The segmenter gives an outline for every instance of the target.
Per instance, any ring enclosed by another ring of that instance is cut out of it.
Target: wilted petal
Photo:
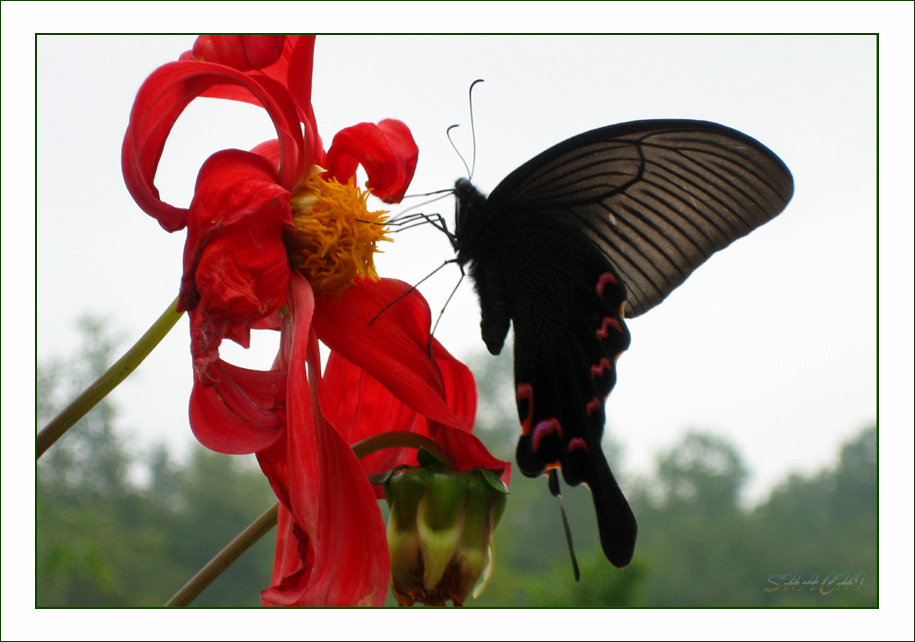
[[[289,193],[275,182],[275,175],[268,161],[258,155],[237,150],[227,150],[213,155],[202,167],[190,213],[179,306],[192,311],[192,353],[197,376],[206,379],[205,369],[215,358],[222,339],[227,337],[247,348],[252,325],[275,312],[286,301],[290,272],[281,233],[282,227],[292,219],[288,209]]]

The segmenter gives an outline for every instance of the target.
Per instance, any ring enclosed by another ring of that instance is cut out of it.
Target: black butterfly
[[[793,195],[792,175],[779,158],[755,139],[711,121],[647,120],[614,125],[583,133],[550,148],[515,170],[486,198],[465,179],[456,181],[457,210],[454,240],[458,263],[472,275],[480,301],[482,338],[492,354],[500,353],[511,322],[514,326],[516,396],[522,432],[516,458],[523,474],[532,477],[549,472],[552,487],[558,488],[556,468],[570,486],[586,482],[593,494],[603,550],[613,565],[623,567],[632,560],[637,530],[636,520],[607,463],[601,445],[604,422],[603,403],[616,381],[615,360],[631,341],[623,318],[639,316],[659,303],[711,255],[780,213]]]

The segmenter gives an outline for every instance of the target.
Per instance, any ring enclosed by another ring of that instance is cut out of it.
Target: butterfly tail
[[[595,461],[589,471],[589,477],[586,481],[591,490],[596,512],[602,548],[609,561],[618,568],[626,567],[632,560],[637,536],[637,521],[625,497],[601,453],[601,461]]]

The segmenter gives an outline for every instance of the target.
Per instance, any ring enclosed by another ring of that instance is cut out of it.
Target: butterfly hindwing
[[[630,562],[636,537],[636,521],[607,464],[601,445],[604,423],[604,401],[616,381],[616,357],[629,346],[629,334],[621,313],[625,290],[602,255],[595,249],[580,245],[575,236],[546,222],[528,222],[516,229],[510,225],[497,253],[480,263],[484,269],[476,275],[484,321],[489,310],[506,306],[513,321],[516,397],[522,430],[517,449],[517,462],[523,474],[533,477],[558,467],[569,485],[585,483],[592,489],[597,511],[603,547],[610,561],[621,568]],[[494,275],[500,275],[508,286],[506,302],[484,296]]]

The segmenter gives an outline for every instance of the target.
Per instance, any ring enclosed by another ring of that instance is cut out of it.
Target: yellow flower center
[[[369,212],[366,205],[368,194],[355,186],[353,180],[343,185],[335,179],[327,180],[316,175],[307,179],[293,195],[290,203],[295,227],[285,238],[290,261],[308,280],[316,292],[330,295],[337,298],[359,277],[378,278],[373,261],[377,241],[391,241],[385,234],[386,211]]]

